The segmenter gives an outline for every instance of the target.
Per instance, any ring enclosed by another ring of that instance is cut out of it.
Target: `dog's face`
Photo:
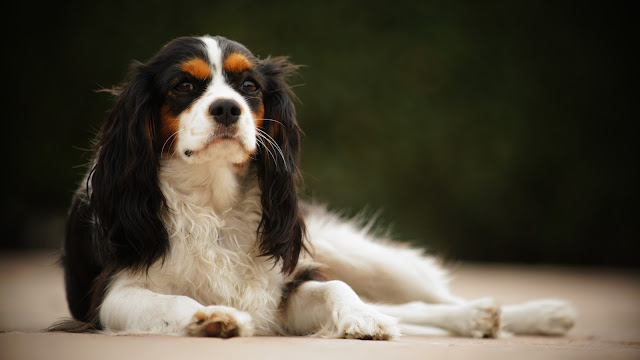
[[[262,219],[257,230],[262,254],[282,261],[284,271],[289,272],[295,267],[302,244],[304,223],[300,215],[296,190],[300,136],[290,89],[286,79],[298,68],[283,57],[259,59],[242,45],[224,37],[178,38],[165,46],[148,62],[136,64],[127,83],[114,92],[118,97],[103,126],[97,146],[97,159],[90,176],[91,206],[110,247],[106,252],[115,251],[117,259],[127,266],[148,265],[166,251],[166,235],[161,214],[166,211],[164,195],[159,187],[158,174],[163,160],[180,161],[190,169],[192,165],[205,167],[210,171],[227,171],[231,165],[241,170],[251,166],[255,172],[237,172],[256,174],[261,191]]]
[[[246,163],[257,148],[257,137],[267,135],[261,134],[265,111],[263,96],[266,85],[261,62],[240,44],[221,38],[204,37],[196,39],[179,39],[167,45],[156,57],[159,61],[167,58],[173,60],[163,66],[167,67],[157,78],[157,85],[163,96],[157,144],[163,143],[160,152],[171,157],[177,156],[190,163],[200,163],[215,159],[240,164]]]

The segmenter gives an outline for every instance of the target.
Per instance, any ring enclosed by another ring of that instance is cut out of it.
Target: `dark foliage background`
[[[450,259],[637,266],[638,222],[637,134],[631,127],[638,120],[637,57],[632,55],[638,48],[637,15],[623,3],[606,2],[597,7],[588,4],[529,1],[498,1],[461,3],[447,1],[395,2],[303,1],[294,2],[238,1],[154,1],[58,3],[13,5],[4,12],[2,50],[4,62],[1,235],[0,248],[57,247],[61,241],[66,207],[89,159],[82,149],[88,148],[112,99],[96,90],[121,83],[132,60],[146,60],[170,39],[186,35],[219,34],[241,42],[261,56],[289,55],[294,62],[305,65],[296,83],[299,118],[305,133],[303,163],[305,194],[349,215],[365,208],[373,212],[382,208],[381,222],[392,227],[397,238],[424,245]]]

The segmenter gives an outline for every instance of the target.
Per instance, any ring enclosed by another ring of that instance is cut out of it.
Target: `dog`
[[[564,335],[575,323],[575,309],[565,301],[550,299],[502,307],[490,297],[469,301],[450,293],[446,273],[435,257],[377,236],[354,220],[345,220],[316,204],[305,203],[298,198],[300,134],[289,77],[299,68],[284,57],[257,58],[243,45],[222,37],[180,37],[167,44],[146,63],[135,63],[126,84],[111,90],[116,99],[104,122],[95,145],[95,156],[89,171],[72,200],[62,258],[69,311],[74,318],[52,326],[51,331],[96,331],[114,333],[226,337],[261,335],[304,335],[321,337],[385,340],[404,335],[444,334],[478,338],[514,334]]]

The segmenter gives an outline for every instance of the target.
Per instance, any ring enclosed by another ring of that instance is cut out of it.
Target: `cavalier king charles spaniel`
[[[564,335],[574,323],[574,309],[564,301],[549,299],[502,307],[490,297],[469,301],[449,293],[446,274],[435,259],[416,250],[376,236],[352,220],[345,220],[317,205],[302,203],[297,193],[300,134],[291,88],[286,81],[298,68],[283,57],[257,58],[245,46],[224,37],[179,38],[166,45],[146,63],[135,63],[126,84],[111,91],[117,97],[100,131],[90,171],[74,196],[68,220],[63,259],[67,299],[72,318],[51,326],[53,331],[156,334],[225,337],[263,335],[307,335],[332,338],[391,339],[401,334],[422,335],[435,333],[473,337],[495,337],[502,333]]]

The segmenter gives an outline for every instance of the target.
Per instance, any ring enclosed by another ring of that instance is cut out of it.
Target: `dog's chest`
[[[254,231],[244,231],[234,219],[228,220],[205,226],[194,224],[182,229],[177,228],[171,234],[171,249],[162,266],[156,267],[150,275],[150,286],[152,290],[167,294],[189,296],[203,305],[219,305],[230,306],[253,315],[256,331],[266,335],[273,334],[278,327],[277,323],[278,311],[282,295],[282,287],[284,280],[278,266],[264,257],[259,257]]]
[[[187,296],[204,305],[224,305],[248,312],[253,316],[254,324],[257,334],[272,335],[277,328],[278,307],[281,300],[284,279],[279,267],[267,258],[259,256],[257,229],[261,219],[260,191],[256,180],[243,185],[218,183],[210,174],[199,178],[197,173],[179,171],[166,164],[161,180],[162,190],[171,211],[166,214],[163,220],[169,234],[170,250],[162,264],[154,267],[150,283],[151,289],[162,293]],[[235,194],[234,206],[220,212],[219,189],[239,189],[230,192]],[[184,178],[185,173],[193,175]],[[200,183],[210,185],[202,187]]]

